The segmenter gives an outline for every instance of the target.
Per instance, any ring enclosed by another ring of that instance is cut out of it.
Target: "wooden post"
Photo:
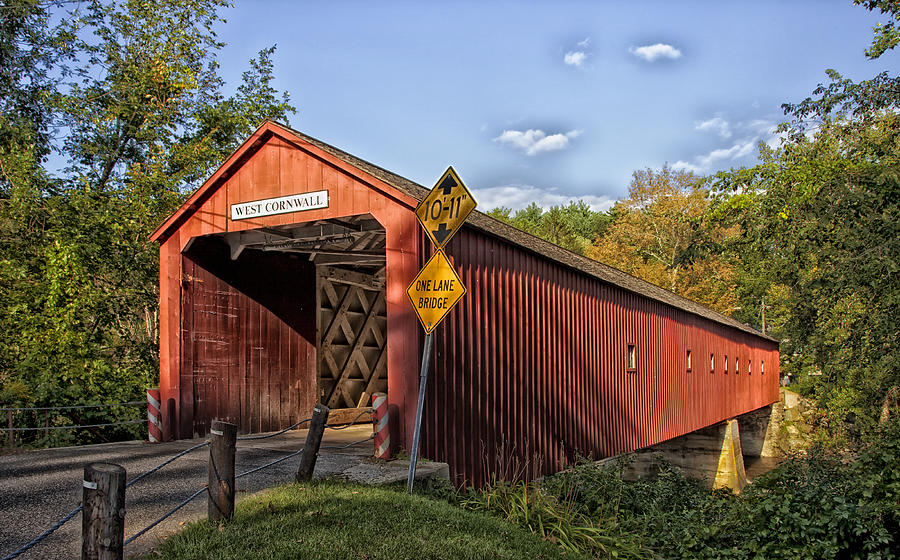
[[[13,414],[13,410],[8,410],[8,425],[9,431],[8,433],[9,447],[14,447],[15,443],[14,438],[14,433],[13,429],[14,427]]]
[[[300,462],[296,477],[298,482],[308,481],[312,478],[318,453],[330,410],[326,405],[320,403],[315,405],[307,434],[306,443],[300,455]]]
[[[45,434],[45,438],[49,438],[50,431],[49,428],[49,410],[45,410],[45,428],[44,432]]]
[[[84,467],[83,492],[82,540],[82,560],[122,560],[124,535],[126,470],[119,465],[108,463],[91,463]]]
[[[236,425],[216,420],[212,422],[210,433],[210,454],[208,472],[208,517],[210,521],[228,520],[233,516],[235,496],[235,460],[237,429]]]
[[[178,423],[176,413],[175,398],[169,398],[167,401],[167,413],[163,422],[164,434],[164,441],[172,441],[177,440],[179,435],[178,428]]]

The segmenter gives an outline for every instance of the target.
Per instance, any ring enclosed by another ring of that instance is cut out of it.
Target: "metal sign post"
[[[407,489],[410,494],[413,490],[416,471],[421,430],[421,422],[423,411],[425,394],[430,364],[430,358],[432,350],[433,338],[433,332],[429,332],[425,337],[425,341],[420,372],[420,381],[412,447],[410,455],[410,465],[409,469]]]
[[[416,215],[427,236],[438,248],[407,289],[407,293],[426,334],[420,371],[419,389],[407,486],[409,492],[413,491],[421,433],[421,423],[433,344],[433,330],[466,293],[465,287],[442,249],[476,206],[476,202],[453,168],[449,167],[426,198],[417,206]]]

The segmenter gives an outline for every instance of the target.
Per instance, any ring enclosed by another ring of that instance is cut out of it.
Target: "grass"
[[[221,527],[203,521],[192,525],[163,543],[153,555],[145,558],[241,560],[317,559],[366,560],[386,559],[535,559],[582,558],[578,553],[567,552],[524,529],[487,514],[468,511],[445,502],[387,487],[376,487],[334,482],[318,482],[275,488],[241,501],[232,520]]]
[[[463,499],[462,506],[477,511],[489,511],[508,521],[526,529],[570,552],[587,554],[594,558],[616,558],[624,560],[634,560],[650,558],[654,556],[651,550],[644,548],[634,536],[619,531],[614,521],[600,517],[594,518],[583,513],[574,493],[568,489],[562,492],[549,492],[538,483],[521,481],[513,483],[498,482],[470,495]]]

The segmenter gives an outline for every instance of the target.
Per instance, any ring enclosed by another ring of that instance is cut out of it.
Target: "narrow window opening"
[[[761,361],[761,366],[760,371],[763,376],[765,372],[764,369],[764,361]]]
[[[724,355],[724,373],[727,374],[728,372],[728,356],[726,355]]]
[[[740,370],[739,361],[739,357],[735,357],[735,374],[739,374]]]
[[[689,349],[687,350],[686,351],[686,368],[687,372],[691,372],[692,368],[692,359],[691,350]]]
[[[748,375],[752,375],[752,360],[750,359],[748,359],[747,364],[747,371]]]
[[[710,356],[710,372],[713,373],[714,373],[715,369],[715,363],[714,354],[711,353]]]
[[[632,371],[636,370],[636,350],[634,344],[627,344],[627,361],[626,365],[628,371]]]

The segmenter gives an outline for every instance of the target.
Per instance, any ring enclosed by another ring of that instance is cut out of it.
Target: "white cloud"
[[[757,119],[746,121],[730,122],[719,116],[707,120],[695,123],[694,129],[702,131],[714,131],[723,138],[728,138],[736,134],[740,139],[728,147],[718,148],[713,150],[706,154],[698,156],[689,161],[679,160],[672,165],[672,169],[690,171],[700,174],[708,173],[722,167],[722,162],[734,161],[755,154],[758,143],[762,141],[772,148],[778,148],[784,135],[777,132],[777,126],[774,121],[763,119]]]
[[[655,44],[629,48],[630,53],[649,62],[653,62],[660,58],[679,59],[682,55],[680,50],[671,45],[660,43]]]
[[[710,171],[718,163],[725,160],[736,160],[753,153],[759,139],[759,137],[755,137],[745,141],[739,142],[728,148],[724,148],[716,149],[707,154],[696,157],[693,163],[680,160],[673,164],[672,169],[679,170],[691,171],[695,173],[705,173]]]
[[[581,134],[581,130],[573,130],[566,133],[559,133],[548,135],[541,130],[528,129],[527,131],[509,130],[504,130],[494,141],[512,146],[521,150],[529,156],[533,156],[543,152],[555,151],[567,148],[571,140],[577,137]]]
[[[723,138],[728,138],[732,135],[730,123],[726,120],[720,117],[715,117],[705,121],[695,123],[695,130],[706,131],[714,131]]]
[[[580,68],[584,66],[590,56],[589,47],[591,41],[589,37],[575,43],[575,47],[565,53],[563,60],[566,65]]]
[[[748,129],[765,134],[774,135],[776,130],[777,126],[773,121],[762,119],[754,119],[745,125]]]
[[[587,54],[582,51],[570,51],[565,54],[564,59],[564,64],[572,66],[581,67],[587,58]]]
[[[613,206],[615,200],[609,197],[592,195],[578,196],[561,194],[555,188],[543,189],[530,185],[507,185],[481,189],[474,189],[474,195],[480,208],[491,209],[503,206],[509,208],[514,211],[523,209],[533,202],[546,210],[555,205],[566,205],[573,201],[582,200],[595,211],[605,211]]]
[[[670,166],[672,169],[678,171],[684,171],[691,172],[697,174],[701,174],[706,170],[702,170],[699,166],[683,160],[679,160]]]

